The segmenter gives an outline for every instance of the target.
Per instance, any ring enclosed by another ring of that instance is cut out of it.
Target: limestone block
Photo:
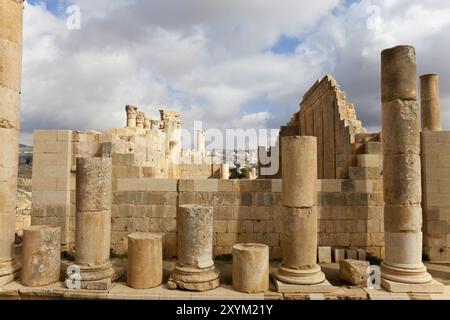
[[[143,289],[152,288],[160,285],[163,280],[163,263],[162,240],[162,235],[158,234],[142,233],[136,233],[128,236],[128,268],[127,285],[136,289]]]
[[[24,229],[23,237],[23,258],[21,274],[21,283],[26,286],[34,287],[45,286],[59,281],[60,277],[60,263],[61,229],[45,226],[34,226]]]
[[[417,94],[418,86],[416,70],[416,56],[415,49],[410,46],[399,46],[384,50],[381,54],[381,62],[382,68],[381,72],[382,94],[382,102],[388,102],[398,99],[413,100],[417,99]]]
[[[370,141],[365,144],[365,148],[364,152],[367,154],[378,154],[382,153],[382,147],[380,142],[372,142]]]
[[[350,248],[346,249],[346,258],[352,260],[358,260],[358,253],[356,249],[354,248]]]
[[[408,265],[419,267],[423,266],[422,261],[422,232],[419,231],[415,232],[407,232],[409,233],[401,232],[385,232],[385,242],[391,244],[385,248],[385,262],[390,265],[395,266]]]
[[[394,100],[382,103],[382,121],[383,125],[382,146],[384,155],[399,154],[399,153],[414,154],[420,154],[420,133],[419,110],[418,104],[415,100],[411,101],[399,100]]]
[[[369,269],[370,265],[369,262],[349,259],[339,261],[339,275],[341,279],[347,282],[352,285],[359,285],[366,286],[369,275]]]
[[[282,204],[289,207],[295,207],[299,208],[312,207],[317,203],[316,183],[317,179],[317,138],[313,137],[299,136],[293,136],[289,137],[282,137],[282,152],[283,156],[282,167],[283,177],[282,182],[283,186],[282,199]]]
[[[358,256],[358,260],[362,261],[366,261],[366,250],[362,249],[357,249]]]
[[[269,247],[266,245],[250,243],[243,244],[238,244],[233,246],[233,254],[232,277],[233,289],[239,292],[250,293],[258,293],[267,291],[269,288]]]
[[[321,263],[331,263],[332,261],[331,251],[331,247],[318,246],[318,262]]]
[[[361,167],[378,167],[381,165],[380,156],[377,154],[361,154],[357,156],[358,166]]]
[[[322,192],[341,192],[342,190],[342,180],[336,179],[322,179],[321,181],[320,179],[321,185],[320,189],[321,191]]]
[[[385,177],[389,177],[389,179],[384,179],[384,201],[388,204],[417,204],[421,203],[422,197],[421,174],[421,160],[419,155],[409,154],[400,154],[396,155],[384,155],[383,173]]]
[[[377,179],[381,179],[381,172],[380,168],[376,167],[352,167],[348,168],[349,178],[353,180],[360,180]]]
[[[334,261],[337,263],[341,262],[340,261],[345,259],[345,255],[346,251],[345,248],[335,248],[334,251]]]

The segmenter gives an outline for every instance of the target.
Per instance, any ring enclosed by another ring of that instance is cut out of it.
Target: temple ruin
[[[23,2],[19,0],[0,0],[0,298],[25,296],[69,298],[134,299],[155,299],[173,297],[230,299],[278,299],[307,298],[317,293],[329,299],[349,298],[349,293],[330,280],[321,265],[341,263],[343,279],[354,279],[355,272],[366,281],[369,275],[360,270],[369,263],[357,264],[354,260],[381,262],[380,289],[365,284],[363,299],[394,298],[399,294],[424,293],[450,300],[449,288],[435,279],[423,260],[450,261],[450,133],[441,129],[438,75],[432,74],[420,76],[420,100],[415,50],[407,45],[384,50],[381,54],[382,132],[369,133],[357,118],[355,105],[347,102],[346,94],[330,74],[318,80],[303,96],[299,109],[280,131],[278,142],[268,150],[261,147],[259,172],[249,170],[246,179],[230,179],[230,165],[207,151],[204,131],[196,132],[196,149],[183,151],[181,134],[182,116],[178,111],[162,108],[155,120],[133,105],[124,106],[124,126],[105,131],[39,130],[34,132],[31,225],[24,228],[22,243],[16,243],[15,226],[19,130],[19,104],[21,88],[21,55]],[[264,174],[262,169],[271,166],[261,158],[276,155],[281,165],[275,174]],[[223,257],[232,256],[232,283],[223,283]],[[163,261],[175,261],[165,277]]]

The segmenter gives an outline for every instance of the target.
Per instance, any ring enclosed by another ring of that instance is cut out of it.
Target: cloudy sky
[[[401,44],[411,44],[417,48],[419,73],[440,73],[443,127],[450,130],[450,2],[446,0],[321,0],[311,1],[289,0],[120,0],[26,0],[24,35],[22,123],[22,143],[31,144],[33,129],[50,129],[105,130],[110,127],[123,127],[125,122],[124,105],[134,104],[150,115],[157,116],[161,106],[182,111],[185,128],[192,128],[194,120],[202,120],[205,128],[277,128],[288,121],[292,113],[298,111],[302,96],[313,83],[326,74],[332,74],[347,93],[347,101],[355,103],[358,116],[369,130],[378,130],[380,123],[380,53],[382,49]],[[66,9],[75,4],[81,11],[80,29],[76,28],[77,16]]]

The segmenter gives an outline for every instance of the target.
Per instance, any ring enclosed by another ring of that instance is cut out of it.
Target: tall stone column
[[[275,278],[284,283],[298,285],[311,285],[325,282],[325,276],[317,262],[318,227],[316,206],[317,198],[316,184],[317,178],[317,138],[304,136],[287,136],[282,138],[282,204],[284,208],[283,217],[283,229],[281,241],[283,262],[280,267],[274,274]]]
[[[381,265],[382,277],[382,285],[387,289],[393,291],[399,290],[398,284],[422,284],[429,283],[432,279],[422,261],[422,208],[420,142],[420,133],[419,110],[417,99],[416,53],[414,48],[410,46],[398,46],[394,48],[384,50],[381,55],[382,128],[384,196],[385,204],[384,214],[385,228],[385,259]]]
[[[172,273],[168,282],[169,289],[174,289],[178,288],[195,291],[206,291],[219,287],[219,273],[214,264],[213,257],[213,208],[209,207],[193,205],[187,205],[185,206],[180,206],[177,220],[178,222],[178,262],[175,269]]]
[[[126,109],[127,119],[127,128],[136,128],[137,124],[136,120],[138,111],[138,108],[134,106],[130,105],[128,105],[124,108]]]
[[[110,158],[77,158],[76,187],[76,205],[77,209],[76,218],[75,242],[76,256],[74,267],[78,274],[82,289],[105,290],[110,288],[113,272],[110,261],[111,210],[112,188],[112,162]]]
[[[439,76],[436,74],[429,74],[420,76],[421,94],[421,105],[422,127],[423,130],[438,131],[442,131],[441,122],[440,102],[439,89]]]
[[[20,104],[22,61],[23,0],[0,0],[0,287],[12,281],[19,270],[14,255],[16,202],[20,123]]]

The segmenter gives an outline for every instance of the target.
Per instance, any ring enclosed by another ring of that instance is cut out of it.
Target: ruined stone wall
[[[423,219],[424,253],[431,261],[446,261],[450,260],[450,132],[436,131],[422,131],[421,135],[422,153],[422,165]]]
[[[76,157],[111,157],[113,164],[113,184],[117,185],[117,180],[123,178],[154,178],[165,179],[169,178],[204,179],[220,177],[220,165],[215,163],[212,158],[199,155],[198,159],[191,159],[177,160],[177,170],[173,170],[166,148],[166,135],[163,131],[155,129],[133,128],[110,129],[105,133],[94,131],[81,132],[68,130],[35,130],[34,141],[33,168],[32,185],[33,197],[31,213],[33,225],[43,224],[47,223],[62,227],[62,243],[66,248],[72,243],[75,236],[75,205]]]
[[[178,206],[185,204],[196,204],[212,206],[214,210],[214,255],[231,254],[233,244],[244,242],[257,242],[269,245],[271,259],[281,259],[280,239],[282,206],[280,202],[281,190],[281,180],[208,180],[202,179],[196,180],[139,179],[127,178],[118,180],[113,194],[112,249],[118,255],[125,254],[127,249],[127,234],[139,231],[164,233],[163,244],[165,258],[176,256],[176,232],[177,228],[176,217]],[[323,180],[318,182],[319,198],[319,245],[323,246],[363,248],[379,258],[383,253],[383,211],[382,186],[379,175],[373,170],[360,171],[353,176],[355,180]],[[370,179],[363,179],[363,175],[368,175]]]
[[[362,127],[361,122],[357,119],[354,105],[346,102],[346,94],[342,91],[333,77],[329,75],[316,82],[304,96],[300,106],[300,111],[293,114],[288,123],[280,128],[279,141],[281,149],[281,137],[299,135],[313,136],[317,137],[318,161],[318,179],[345,179],[349,177],[348,169],[357,165],[357,158],[358,154],[364,153],[366,142],[380,142],[380,137],[378,133],[370,134]],[[276,179],[281,177],[281,167],[279,172],[272,176],[262,176],[261,178]],[[269,165],[262,164],[262,168]]]
[[[297,113],[300,135],[316,136],[318,143],[318,175],[319,179],[325,179],[344,178],[348,177],[348,167],[356,165],[356,152],[352,146],[355,142],[355,135],[361,133],[366,133],[359,120],[357,120],[354,106],[346,102],[346,95],[339,87],[336,81],[329,74],[319,81],[304,95],[303,100],[300,105],[300,113]]]

